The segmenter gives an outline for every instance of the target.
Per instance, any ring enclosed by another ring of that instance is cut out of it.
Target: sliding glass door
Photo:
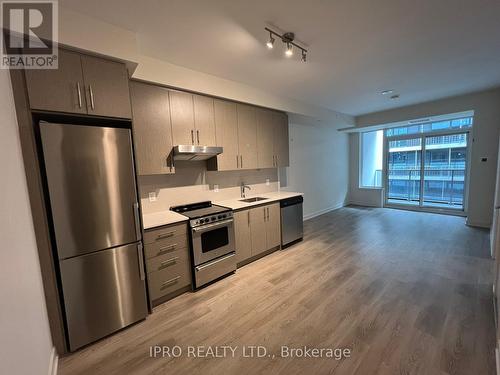
[[[423,190],[423,206],[432,207],[458,209],[463,209],[464,205],[467,150],[467,133],[455,134],[436,136],[429,136],[425,137],[425,152]]]
[[[418,138],[411,138],[388,141],[387,156],[387,179],[386,199],[388,203],[411,205],[420,205],[421,178],[420,178],[422,154],[422,141],[420,137]]]
[[[423,209],[437,209],[464,210],[468,138],[468,132],[437,135],[395,136],[387,138],[386,147],[386,182],[385,199],[386,205],[411,206]]]

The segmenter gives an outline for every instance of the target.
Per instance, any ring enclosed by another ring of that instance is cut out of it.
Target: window
[[[429,122],[407,126],[386,129],[386,137],[393,137],[433,132],[440,131],[445,131],[459,129],[467,129],[473,126],[473,117],[463,117],[454,119],[439,121]]]
[[[360,187],[381,187],[382,185],[383,146],[383,130],[365,132],[360,134]]]

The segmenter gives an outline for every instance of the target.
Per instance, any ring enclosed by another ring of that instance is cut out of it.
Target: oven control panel
[[[212,223],[214,223],[232,218],[233,216],[233,212],[231,211],[227,211],[229,212],[224,212],[195,219],[191,220],[190,223],[191,227],[195,227]]]

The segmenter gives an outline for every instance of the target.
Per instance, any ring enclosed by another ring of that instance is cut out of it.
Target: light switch
[[[154,202],[157,201],[157,197],[156,192],[149,192],[149,200],[150,202]]]
[[[218,184],[214,184],[214,192],[217,193],[219,192],[219,185]]]
[[[270,184],[270,179],[266,179],[266,186],[269,186]]]

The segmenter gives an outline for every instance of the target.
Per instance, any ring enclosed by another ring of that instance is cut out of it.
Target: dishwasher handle
[[[280,201],[280,206],[281,208],[291,206],[291,205],[302,204],[303,202],[303,196],[299,195],[301,196],[298,196],[286,199]]]

